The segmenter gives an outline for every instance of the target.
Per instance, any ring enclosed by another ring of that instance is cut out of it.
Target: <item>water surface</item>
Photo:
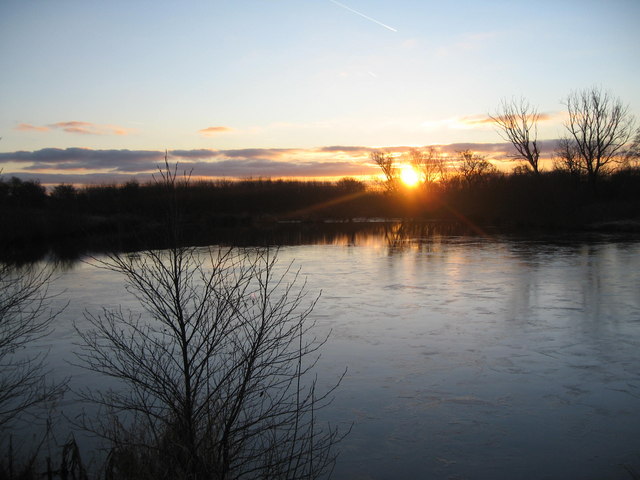
[[[280,261],[294,261],[307,279],[310,292],[323,292],[313,315],[320,333],[332,331],[320,363],[319,377],[330,384],[347,366],[348,371],[332,405],[322,415],[334,422],[353,423],[353,430],[340,446],[342,451],[333,479],[392,479],[396,478],[507,479],[629,479],[625,465],[640,465],[640,240],[607,237],[557,238],[444,234],[398,225],[369,233],[332,236],[319,244],[290,245],[280,248]],[[76,263],[60,275],[54,288],[65,289],[70,303],[51,340],[51,365],[72,374],[74,385],[96,386],[98,380],[67,365],[75,339],[72,322],[81,322],[84,309],[95,311],[103,305],[136,306],[123,289],[121,277],[85,263]],[[76,405],[70,397],[62,407],[72,412]]]

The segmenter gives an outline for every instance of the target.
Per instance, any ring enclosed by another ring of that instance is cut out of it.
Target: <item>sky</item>
[[[46,183],[98,183],[148,178],[168,150],[170,159],[192,169],[194,175],[234,178],[265,177],[335,177],[377,174],[367,157],[374,148],[400,154],[415,146],[437,145],[449,152],[469,148],[500,162],[506,158],[507,147],[487,116],[496,113],[502,100],[524,97],[542,113],[538,136],[550,147],[563,134],[564,100],[570,92],[596,86],[622,99],[636,117],[640,117],[640,27],[640,0],[496,0],[451,2],[424,0],[210,0],[206,1],[84,0],[0,0],[0,168],[5,178],[13,175]]]

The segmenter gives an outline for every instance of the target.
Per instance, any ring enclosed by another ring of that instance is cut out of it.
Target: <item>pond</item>
[[[328,384],[348,368],[334,401],[322,415],[333,422],[354,423],[351,433],[340,445],[341,453],[332,478],[339,479],[447,478],[458,479],[544,479],[588,478],[629,479],[628,467],[640,470],[640,239],[603,236],[575,238],[453,233],[430,228],[393,224],[300,244],[289,242],[279,250],[280,262],[293,262],[307,279],[307,289],[322,295],[312,315],[320,333],[332,332],[323,350],[318,373]],[[61,292],[70,303],[47,342],[51,367],[72,375],[72,386],[95,386],[96,378],[70,365],[75,339],[72,322],[82,322],[82,312],[112,305],[136,306],[123,290],[122,277],[83,262],[69,263],[50,288]],[[68,415],[76,406],[70,396],[60,406]]]

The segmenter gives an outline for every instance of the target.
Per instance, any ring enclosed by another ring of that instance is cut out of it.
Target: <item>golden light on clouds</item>
[[[199,130],[200,134],[206,137],[209,137],[214,136],[220,134],[232,132],[233,130],[232,128],[224,126],[212,126]]]
[[[23,123],[21,124],[20,124],[16,127],[13,129],[20,131],[32,131],[43,132],[48,131],[51,129],[49,127],[45,126],[39,126]]]
[[[68,133],[84,135],[117,135],[124,136],[132,133],[136,130],[114,125],[102,125],[89,122],[79,121],[64,121],[46,125],[35,125],[24,123],[19,124],[14,130],[23,131],[39,132],[60,131]]]

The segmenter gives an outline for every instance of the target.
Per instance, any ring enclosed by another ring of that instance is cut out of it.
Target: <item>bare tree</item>
[[[565,125],[578,153],[581,163],[595,194],[597,190],[597,180],[606,169],[614,163],[621,161],[627,144],[634,132],[635,119],[620,99],[615,99],[608,93],[597,87],[579,91],[574,91],[565,99],[569,117]]]
[[[335,460],[334,445],[339,438],[336,428],[319,425],[317,413],[329,400],[334,387],[318,394],[315,377],[310,377],[320,348],[327,339],[312,337],[313,322],[308,318],[318,298],[307,299],[304,283],[289,267],[280,268],[271,250],[217,250],[181,246],[175,238],[168,250],[151,250],[138,254],[111,254],[104,260],[96,261],[98,266],[124,275],[128,291],[137,299],[143,310],[136,313],[104,308],[100,314],[86,313],[91,330],[76,329],[83,342],[78,356],[83,367],[118,380],[123,388],[83,393],[85,398],[103,407],[104,421],[84,425],[107,438],[112,446],[106,471],[110,478],[180,478],[199,479],[318,478],[330,470]],[[167,166],[161,180],[171,197],[176,190],[177,177]],[[171,206],[169,231],[179,235],[176,212]]]
[[[47,382],[46,353],[30,355],[26,350],[30,344],[48,334],[53,321],[62,310],[51,310],[51,301],[53,296],[49,294],[48,287],[52,271],[32,266],[18,266],[3,262],[0,266],[0,432],[11,424],[30,408],[56,398],[64,391],[66,382],[57,383]]]
[[[515,157],[525,161],[535,174],[539,174],[539,160],[540,154],[537,141],[537,124],[540,117],[535,107],[531,106],[527,100],[521,98],[509,101],[503,99],[500,111],[494,116],[490,116],[497,126],[502,137],[513,145],[517,153]]]
[[[370,152],[370,158],[374,163],[380,167],[385,177],[385,187],[390,193],[398,189],[398,171],[394,164],[394,159],[391,154],[378,150]]]
[[[432,184],[446,178],[447,172],[447,168],[445,160],[439,151],[432,147],[420,149],[411,149],[408,154],[410,163],[416,171],[420,174],[422,181],[426,184]]]
[[[496,171],[495,166],[488,161],[485,156],[476,154],[469,150],[465,150],[457,152],[459,156],[458,162],[458,170],[459,174],[466,182],[469,186],[481,183],[487,176]]]

